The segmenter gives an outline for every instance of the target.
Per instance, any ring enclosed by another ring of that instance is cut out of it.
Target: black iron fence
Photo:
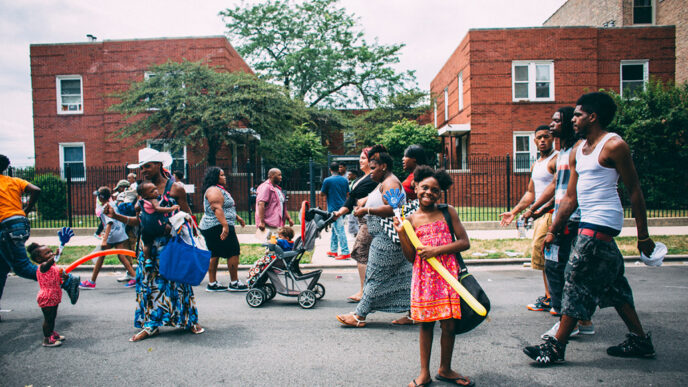
[[[29,215],[33,227],[96,227],[99,221],[95,215],[96,198],[92,193],[102,186],[113,187],[130,172],[125,166],[108,167],[89,167],[73,175],[67,170],[44,170],[10,168],[9,174],[22,178],[40,187],[42,191],[35,211]],[[515,163],[509,155],[505,157],[479,158],[469,158],[462,163],[460,169],[448,170],[454,183],[444,194],[444,201],[456,207],[463,221],[499,221],[498,215],[516,205],[525,191],[530,177],[529,167]],[[325,198],[319,193],[324,179],[329,175],[326,166],[310,163],[298,168],[283,171],[283,179],[281,185],[287,196],[287,209],[295,220],[302,201],[309,201],[311,205],[326,208]],[[265,172],[270,168],[248,164],[235,169],[225,168],[228,188],[235,200],[239,214],[250,224],[255,224],[255,188],[265,180]],[[206,165],[186,166],[184,179],[187,189],[187,199],[192,210],[199,218],[203,211],[203,195],[201,191]],[[688,217],[688,200],[682,204],[668,208],[653,202],[647,202],[648,217]],[[620,191],[626,217],[632,216],[627,195]]]

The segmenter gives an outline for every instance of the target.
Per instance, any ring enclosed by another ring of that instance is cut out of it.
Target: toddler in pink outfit
[[[62,298],[61,284],[66,277],[65,273],[55,265],[56,259],[56,254],[48,246],[32,243],[27,249],[33,261],[39,265],[36,273],[37,279],[40,289],[37,296],[37,302],[42,311],[44,316],[43,331],[44,337],[42,345],[46,347],[56,347],[61,345],[65,338],[57,333],[54,329],[57,310]]]

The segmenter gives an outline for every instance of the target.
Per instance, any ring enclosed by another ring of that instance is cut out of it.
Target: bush
[[[385,130],[380,138],[380,142],[387,148],[394,161],[393,173],[402,180],[407,174],[402,167],[402,159],[404,151],[410,145],[417,144],[423,147],[426,153],[427,158],[429,165],[435,167],[437,154],[440,148],[440,140],[437,134],[437,130],[430,124],[420,126],[417,122],[409,120],[402,120],[393,124],[390,128]]]
[[[51,173],[38,175],[31,183],[38,186],[41,190],[36,207],[41,219],[46,220],[54,220],[65,219],[67,216],[67,194],[66,182],[56,175]]]

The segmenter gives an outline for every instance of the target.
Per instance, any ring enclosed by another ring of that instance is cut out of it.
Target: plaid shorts
[[[586,235],[578,235],[573,252],[565,270],[565,282],[562,301],[562,314],[581,320],[590,320],[597,307],[619,306],[628,303],[632,306],[634,305],[632,291],[624,274],[624,265],[623,258],[615,242],[605,242]]]

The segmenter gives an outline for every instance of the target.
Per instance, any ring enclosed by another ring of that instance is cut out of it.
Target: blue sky
[[[182,1],[178,0],[121,0],[112,2],[64,0],[0,0],[0,153],[7,155],[15,166],[32,165],[34,153],[31,90],[29,58],[29,45],[35,43],[86,42],[86,34],[94,34],[98,40],[165,37],[223,35],[224,25],[217,12],[242,2],[227,0]],[[376,37],[383,44],[406,43],[398,66],[400,70],[415,69],[419,87],[428,90],[430,82],[470,28],[485,28],[531,26],[539,26],[566,1],[563,0],[340,0],[341,5],[358,16],[369,41]]]

